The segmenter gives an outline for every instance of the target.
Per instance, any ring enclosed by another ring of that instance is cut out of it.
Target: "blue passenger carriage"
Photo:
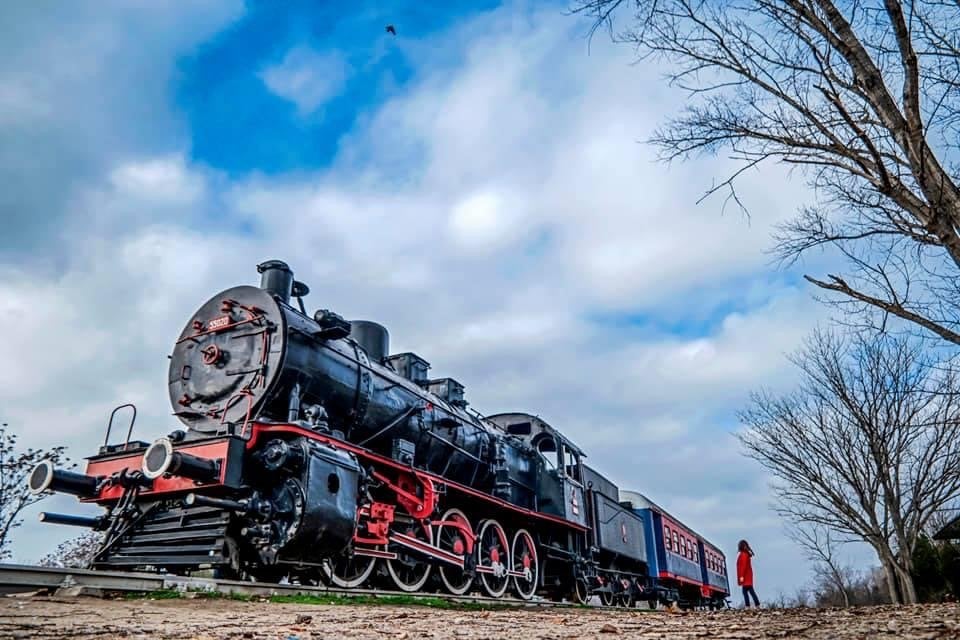
[[[647,539],[647,553],[649,560],[649,588],[660,602],[677,602],[683,607],[706,606],[711,608],[724,605],[729,593],[726,577],[725,558],[720,550],[641,493],[629,491],[620,491],[621,504],[630,507],[642,519]]]

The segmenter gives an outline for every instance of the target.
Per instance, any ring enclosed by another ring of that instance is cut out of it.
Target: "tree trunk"
[[[895,570],[902,604],[914,604],[918,602],[916,590],[912,574],[912,555],[904,550],[908,547],[904,544],[907,539],[906,535],[897,535],[898,543],[900,550],[898,553],[889,555],[892,567]]]
[[[841,572],[835,568],[832,562],[829,566],[836,587],[843,597],[844,604],[845,608],[850,606],[850,599],[846,585]]]
[[[897,566],[896,569],[902,595],[902,600],[904,604],[916,604],[918,600],[913,578],[909,570],[905,570],[904,568]]]
[[[879,552],[881,563],[885,576],[889,595],[892,604],[900,604],[900,599],[898,591],[898,581],[896,571],[891,561],[887,558],[883,552]]]

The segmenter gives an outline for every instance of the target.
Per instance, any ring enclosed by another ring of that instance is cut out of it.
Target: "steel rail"
[[[214,592],[226,595],[261,596],[265,597],[290,595],[360,597],[400,597],[418,599],[439,599],[450,602],[533,607],[569,607],[573,604],[540,599],[524,600],[517,598],[495,598],[477,595],[456,596],[444,593],[421,592],[411,593],[400,591],[372,589],[346,589],[334,587],[242,581],[159,573],[124,572],[70,568],[55,568],[26,565],[0,563],[0,593],[21,593],[39,590],[54,590],[73,587],[97,589],[106,592],[146,593],[164,590]]]

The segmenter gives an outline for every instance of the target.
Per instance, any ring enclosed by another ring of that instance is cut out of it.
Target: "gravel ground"
[[[570,609],[513,609],[486,611],[450,610],[411,606],[337,605],[302,605],[222,600],[117,600],[89,598],[37,597],[29,598],[0,598],[0,638],[147,639],[196,640],[246,639],[311,640],[323,638],[393,638],[399,640],[418,638],[610,639],[619,638],[718,638],[731,639],[796,637],[815,639],[960,638],[960,604],[928,605],[901,608],[881,607],[840,610],[768,610],[674,613],[662,612]]]

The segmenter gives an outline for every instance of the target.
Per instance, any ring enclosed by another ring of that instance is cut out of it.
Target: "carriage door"
[[[579,456],[565,445],[561,444],[559,448],[561,458],[562,470],[561,474],[562,478],[566,519],[587,526],[587,506],[585,502],[585,494],[582,479],[582,469],[580,463]]]

